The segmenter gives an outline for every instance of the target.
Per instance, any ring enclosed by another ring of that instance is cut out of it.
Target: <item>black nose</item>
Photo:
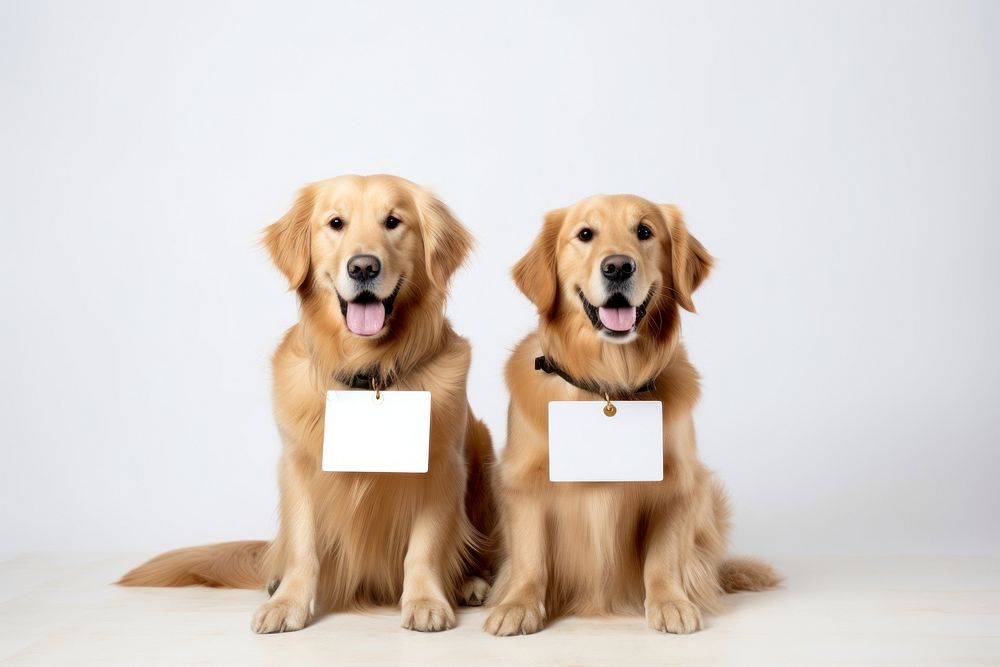
[[[601,268],[604,278],[611,282],[622,282],[631,278],[635,271],[636,267],[635,260],[629,256],[621,255],[613,255],[605,258],[601,264]]]
[[[349,258],[347,266],[349,275],[353,280],[361,282],[368,281],[376,277],[380,273],[381,267],[380,261],[376,256],[368,254],[360,254]]]

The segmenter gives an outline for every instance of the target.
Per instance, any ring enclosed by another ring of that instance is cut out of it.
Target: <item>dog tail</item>
[[[157,556],[127,573],[116,583],[123,586],[146,587],[178,587],[196,585],[214,587],[256,589],[264,587],[265,578],[262,572],[261,559],[268,542],[264,541],[234,541],[173,550]]]
[[[784,579],[770,565],[757,559],[741,557],[734,557],[723,560],[718,569],[719,584],[726,593],[733,593],[743,591],[762,591],[778,585]]]

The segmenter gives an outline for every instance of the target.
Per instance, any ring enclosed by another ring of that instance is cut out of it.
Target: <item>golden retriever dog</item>
[[[505,369],[510,395],[508,438],[496,477],[503,540],[507,555],[493,588],[485,630],[496,635],[528,634],[541,630],[548,618],[565,614],[593,615],[643,612],[650,628],[671,633],[690,633],[702,626],[702,612],[717,609],[721,592],[765,589],[780,580],[768,565],[747,559],[723,560],[727,528],[727,508],[723,490],[697,458],[692,410],[699,396],[699,379],[680,340],[680,307],[693,312],[692,294],[709,273],[713,259],[687,230],[679,210],[672,205],[658,205],[635,196],[596,196],[548,214],[533,246],[512,270],[516,285],[538,308],[540,327],[518,344]],[[659,482],[599,483],[551,483],[548,474],[548,402],[558,400],[604,400],[605,393],[613,399],[660,400],[663,406],[663,480]]]
[[[434,632],[455,626],[455,601],[478,604],[486,597],[489,553],[482,547],[496,520],[488,475],[494,459],[486,426],[472,415],[466,396],[470,344],[454,332],[444,313],[447,284],[470,250],[472,237],[443,203],[424,189],[396,176],[340,176],[304,187],[289,212],[266,230],[264,245],[300,300],[301,320],[286,333],[273,358],[273,402],[283,446],[279,467],[280,527],[275,541],[226,543],[168,552],[126,574],[119,583],[132,586],[202,585],[254,588],[268,586],[271,596],[252,617],[252,629],[259,634],[299,630],[320,613],[376,605],[401,605],[403,628]],[[333,473],[321,471],[326,393],[329,389],[366,388],[372,382],[381,389],[428,390],[432,396],[428,473],[422,474]]]

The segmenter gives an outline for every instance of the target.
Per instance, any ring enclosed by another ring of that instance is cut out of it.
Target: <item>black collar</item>
[[[397,379],[394,371],[390,370],[386,372],[382,372],[377,366],[374,366],[360,371],[352,375],[338,373],[334,373],[333,377],[338,382],[347,386],[352,389],[357,389],[374,390],[376,387],[383,390],[387,389],[395,383]]]
[[[610,386],[594,381],[581,380],[573,377],[554,362],[542,355],[534,359],[535,370],[540,370],[550,374],[556,374],[568,383],[582,390],[606,397],[624,399],[634,395],[653,391],[655,387],[655,377],[635,388],[625,388]]]

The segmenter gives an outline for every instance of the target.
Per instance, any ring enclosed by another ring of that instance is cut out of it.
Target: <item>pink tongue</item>
[[[385,318],[385,308],[381,302],[358,303],[348,302],[346,317],[348,328],[355,334],[368,336],[377,333],[382,329]]]
[[[607,328],[614,331],[628,331],[634,326],[636,319],[636,307],[599,307],[599,318],[603,325]]]

